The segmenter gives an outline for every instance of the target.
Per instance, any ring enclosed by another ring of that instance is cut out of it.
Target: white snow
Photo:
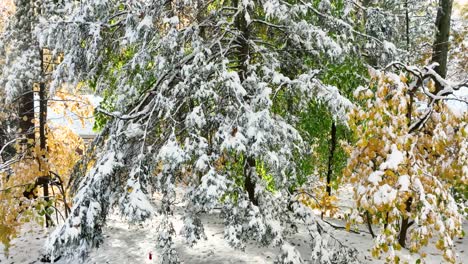
[[[284,263],[288,263],[295,264],[303,263],[303,261],[298,252],[296,248],[288,243],[285,243],[281,248],[282,251],[285,252],[286,258],[284,259]]]
[[[153,26],[153,17],[148,15],[147,14],[144,18],[139,24],[137,29],[140,30],[142,28],[146,28],[151,29]]]
[[[200,129],[206,124],[206,122],[202,107],[200,106],[196,106],[191,113],[187,115],[186,120],[185,122],[188,127],[196,127]]]
[[[179,24],[179,18],[176,16],[172,16],[174,17],[166,18],[165,17],[164,22],[167,23],[172,24],[170,25],[175,25]]]
[[[387,184],[383,184],[385,185],[380,186],[377,192],[373,194],[375,195],[373,197],[376,205],[388,204],[392,204],[390,203],[395,200],[397,193],[397,191],[393,188]]]
[[[400,187],[399,188],[400,191],[407,191],[409,190],[410,182],[410,177],[407,175],[403,175],[398,178],[398,183]]]
[[[105,162],[100,165],[102,166],[99,166],[99,171],[100,169],[101,174],[106,175],[111,174],[113,170],[117,163],[116,159],[115,154],[114,152],[108,152],[110,153],[106,153],[105,158],[102,159],[105,161]]]
[[[374,185],[378,185],[381,180],[382,180],[382,176],[384,175],[384,172],[380,171],[374,171],[369,175],[368,180],[370,182]]]
[[[136,138],[140,137],[144,135],[144,132],[142,128],[141,124],[136,123],[133,123],[129,124],[126,131],[124,132],[127,138]]]
[[[174,134],[172,134],[171,137],[166,144],[162,147],[161,148],[158,154],[158,159],[165,162],[171,161],[175,164],[178,164],[182,162],[186,159],[186,154],[185,152],[180,146],[176,140]]]
[[[154,230],[157,225],[157,219],[142,225],[132,226],[127,224],[119,217],[114,215],[109,218],[108,226],[104,230],[104,242],[101,247],[92,251],[90,257],[85,263],[108,263],[112,264],[151,263],[158,263],[158,252],[155,248],[156,239]],[[223,228],[222,221],[215,215],[202,217],[208,240],[201,240],[191,248],[186,245],[181,237],[176,238],[176,248],[179,252],[182,263],[198,264],[245,263],[272,263],[279,253],[279,249],[270,247],[263,247],[251,241],[243,252],[232,249],[223,238]],[[43,263],[39,260],[43,245],[49,231],[35,225],[24,226],[21,236],[14,240],[8,257],[0,251],[0,263]],[[371,237],[362,226],[363,233],[356,234],[338,230],[334,236],[347,245],[356,247],[361,254],[360,263],[385,263],[384,260],[372,259],[370,255],[370,250],[373,242]],[[292,250],[296,247],[303,258],[307,258],[310,250],[305,243],[310,239],[306,236],[297,235],[291,240],[292,244],[285,246],[285,250]],[[428,255],[425,260],[427,264],[435,264],[444,263],[442,255],[433,246],[424,250]],[[468,252],[465,248],[468,244],[468,238],[461,239],[457,238],[454,242],[460,260],[468,258]],[[174,226],[177,232],[182,228],[181,214],[176,213],[173,218]],[[416,254],[410,255],[408,251],[404,250],[399,253],[411,259],[410,264],[420,257]],[[77,263],[72,260],[60,259],[56,264]],[[464,222],[464,231],[468,231],[468,223]],[[149,252],[153,253],[153,259],[149,260]],[[334,224],[343,224],[334,220]]]
[[[397,49],[395,45],[393,43],[386,41],[384,41],[383,44],[384,49],[387,53],[392,54],[396,53]]]
[[[175,238],[175,249],[179,252],[179,256],[182,263],[198,264],[245,263],[273,263],[277,255],[282,251],[289,252],[292,259],[298,252],[304,261],[310,256],[309,237],[303,226],[299,226],[299,233],[288,238],[289,243],[283,246],[282,250],[274,247],[264,247],[253,241],[248,241],[244,252],[232,249],[224,238],[224,226],[220,215],[216,212],[210,215],[203,215],[201,219],[204,225],[207,240],[202,239],[192,247],[188,247],[181,235]],[[142,224],[134,225],[127,224],[126,220],[113,213],[108,219],[108,223],[104,230],[104,243],[98,248],[93,250],[85,263],[131,264],[136,263],[158,263],[159,253],[156,248],[157,234],[155,230],[159,224],[161,217],[155,217]],[[42,263],[39,259],[42,253],[44,242],[51,231],[31,223],[24,226],[19,236],[13,240],[9,256],[4,255],[4,251],[0,251],[0,263]],[[351,233],[341,230],[337,230],[334,235],[338,239],[344,244],[357,248],[360,254],[360,263],[386,263],[383,259],[372,259],[370,252],[373,244],[373,240],[364,226],[359,226],[360,234]],[[430,264],[444,263],[442,255],[433,245],[423,249],[426,254],[425,263]],[[468,237],[454,239],[456,252],[459,256],[458,261],[468,259]],[[171,220],[178,235],[183,227],[183,208],[179,203]],[[413,264],[420,256],[417,254],[410,254],[406,249],[396,253]],[[79,263],[74,260],[59,259],[55,264]],[[336,225],[345,225],[341,220],[326,219]],[[463,229],[468,232],[468,222],[464,222]],[[149,260],[149,253],[152,253],[152,260]]]
[[[379,166],[380,170],[385,171],[383,170],[389,169],[397,171],[399,165],[403,162],[404,158],[404,153],[398,150],[397,146],[394,144],[392,144],[391,149],[392,151],[390,155],[388,156],[386,161]]]
[[[447,100],[446,102],[447,104],[453,112],[454,114],[460,117],[467,112],[468,112],[468,105],[464,102],[456,100]],[[466,101],[468,101],[468,88],[462,88],[462,89],[455,91],[454,90],[454,94],[449,96],[451,98],[455,98],[460,99]]]

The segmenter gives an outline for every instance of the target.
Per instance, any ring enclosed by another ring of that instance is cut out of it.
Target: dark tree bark
[[[447,64],[449,44],[450,27],[452,8],[453,0],[439,0],[439,5],[436,19],[435,23],[437,30],[436,36],[433,44],[432,61],[440,64],[435,69],[438,74],[445,78],[447,73]],[[441,90],[441,87],[437,85],[437,90]]]
[[[366,221],[368,229],[373,239],[374,237],[375,239],[375,235],[372,228],[372,224],[371,217],[369,211],[366,211],[365,216],[366,214]]]
[[[326,191],[329,197],[331,194],[331,180],[333,172],[333,161],[336,145],[336,125],[334,121],[332,121],[331,130],[331,137],[329,154],[328,161],[328,166],[326,180],[327,185],[326,186]]]
[[[248,157],[246,161],[246,163],[244,167],[244,177],[245,175],[244,184],[244,188],[246,189],[249,199],[254,205],[258,205],[258,201],[256,197],[255,196],[255,182],[253,182],[252,177],[253,173],[255,172],[256,160],[252,157]]]
[[[18,128],[20,129],[19,136],[23,139],[19,142],[23,149],[21,150],[28,152],[27,155],[29,155],[30,146],[34,146],[35,141],[34,124],[34,91],[30,81],[24,79],[19,89],[19,93],[18,100],[19,104],[18,109]],[[34,13],[32,3],[27,3],[27,1],[21,1],[17,3],[17,8],[15,16],[15,20],[17,21],[20,32],[17,37],[17,44],[16,49],[26,51],[33,43],[33,27],[30,16]]]
[[[40,166],[41,166],[47,162],[45,153],[47,150],[47,137],[46,133],[47,111],[47,96],[46,85],[42,79],[39,85],[39,138],[40,148],[43,153],[40,158],[42,160],[39,162]],[[50,180],[49,171],[46,171],[47,175],[42,175],[40,176],[45,177],[49,180],[43,181],[42,185],[44,197],[46,204],[45,208],[46,212],[45,217],[46,223],[46,227],[53,226],[53,222],[51,216],[47,213],[49,208],[48,204],[50,200],[49,195],[49,184]],[[43,49],[40,49],[41,71],[42,76],[46,75],[45,74],[46,68],[44,64],[44,53]],[[44,171],[44,168],[41,168],[41,171]]]
[[[409,217],[402,217],[402,220],[401,227],[398,239],[400,245],[404,248],[406,245],[406,240],[407,232],[409,228],[414,222],[410,222],[410,221]],[[409,212],[410,212],[410,207],[412,203],[412,198],[409,198],[406,202],[406,211]]]
[[[25,88],[19,98],[19,106],[18,111],[20,135],[21,139],[20,144],[28,148],[34,145],[35,140],[34,127],[35,129],[34,122],[34,93],[32,87]]]
[[[406,33],[406,49],[408,53],[410,50],[410,25],[409,10],[408,1],[410,0],[405,0],[404,6],[405,8],[405,15]]]
[[[39,100],[40,100],[39,104],[40,108],[39,113],[39,132],[40,148],[42,151],[46,151],[46,142],[47,138],[46,133],[47,106],[46,89],[44,83],[40,83],[39,88]],[[42,182],[43,193],[45,202],[48,204],[50,200],[49,197],[49,186],[50,176],[41,176],[45,177],[49,180]],[[45,215],[46,221],[46,227],[52,226],[53,224],[52,220],[50,215],[46,213]],[[46,156],[42,153],[40,164],[47,162],[46,160]],[[45,207],[46,211],[49,208],[47,204]]]

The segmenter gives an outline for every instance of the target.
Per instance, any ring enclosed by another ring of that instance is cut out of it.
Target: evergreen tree
[[[110,209],[115,206],[132,221],[142,221],[157,212],[162,214],[158,242],[164,263],[179,262],[173,243],[174,231],[171,220],[177,185],[182,179],[190,185],[182,195],[186,204],[183,233],[190,245],[204,236],[200,215],[220,207],[225,226],[225,238],[235,248],[245,248],[247,239],[253,239],[265,245],[274,244],[284,249],[277,261],[289,263],[303,260],[286,240],[291,231],[291,223],[299,221],[306,225],[311,235],[312,255],[303,257],[321,263],[346,263],[356,261],[355,251],[340,243],[328,234],[329,230],[310,210],[299,202],[294,191],[298,186],[299,165],[295,157],[305,154],[308,148],[301,136],[296,115],[312,101],[322,101],[338,122],[345,120],[346,109],[353,105],[333,86],[324,84],[317,75],[320,69],[303,61],[339,60],[343,55],[353,51],[351,40],[356,32],[351,25],[336,17],[322,4],[273,0],[263,1],[196,1],[154,2],[101,1],[89,0],[77,5],[71,3],[64,5],[66,20],[50,18],[41,27],[41,44],[63,54],[63,61],[54,75],[54,83],[88,81],[93,89],[112,98],[111,103],[97,110],[109,120],[95,143],[97,159],[89,173],[77,172],[74,181],[78,183],[72,213],[67,222],[50,237],[48,251],[50,255],[71,254],[85,257],[90,247],[99,245],[102,240],[102,229]],[[294,104],[295,111],[285,112],[276,109],[284,103]],[[150,198],[153,191],[162,193],[162,199],[155,202]],[[260,163],[265,173],[257,173]]]

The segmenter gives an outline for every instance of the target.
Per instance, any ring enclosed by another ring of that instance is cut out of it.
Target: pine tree
[[[348,38],[356,33],[350,25],[334,16],[326,7],[300,1],[292,3],[281,1],[233,1],[219,2],[187,1],[139,3],[88,0],[77,6],[70,4],[63,6],[68,20],[50,18],[41,25],[41,44],[65,55],[63,61],[54,74],[54,86],[64,82],[75,83],[86,81],[95,90],[112,98],[111,103],[97,110],[110,120],[94,143],[97,158],[89,173],[77,172],[74,181],[79,182],[71,215],[65,224],[50,236],[48,252],[53,257],[61,254],[86,256],[90,248],[102,243],[102,229],[110,209],[115,206],[131,221],[142,221],[157,212],[163,216],[159,228],[159,245],[163,263],[179,262],[173,239],[175,233],[171,219],[177,184],[182,180],[190,184],[184,194],[185,210],[183,234],[191,245],[204,236],[200,215],[213,212],[220,207],[225,226],[225,238],[235,248],[245,248],[248,238],[265,245],[274,244],[284,249],[279,262],[301,262],[302,258],[287,242],[291,222],[299,221],[307,226],[311,236],[312,255],[306,257],[320,263],[346,263],[356,261],[355,252],[327,234],[330,230],[306,207],[299,202],[294,191],[298,186],[298,165],[294,158],[303,155],[307,147],[300,135],[294,113],[274,112],[285,101],[293,102],[298,113],[312,100],[323,102],[338,121],[343,121],[351,103],[339,93],[336,87],[323,84],[317,76],[318,70],[303,60],[339,60],[342,55],[352,51]],[[269,183],[257,170],[259,163],[270,177]],[[163,194],[161,200],[155,202],[150,198],[153,191]]]

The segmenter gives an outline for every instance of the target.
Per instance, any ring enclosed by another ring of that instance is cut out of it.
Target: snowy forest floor
[[[142,225],[130,225],[114,213],[108,220],[107,225],[104,229],[104,241],[101,247],[92,251],[86,263],[119,263],[157,263],[158,254],[155,248],[155,241],[157,241],[157,229],[159,218],[155,217]],[[192,249],[186,245],[183,238],[179,236],[175,239],[176,248],[182,263],[196,264],[201,263],[215,264],[222,263],[272,263],[279,252],[278,248],[260,246],[254,241],[248,243],[244,252],[231,248],[223,237],[223,225],[222,220],[216,214],[206,215],[202,218],[205,229],[207,240],[200,240]],[[21,235],[13,240],[7,257],[0,247],[0,263],[17,264],[26,264],[41,263],[40,258],[46,238],[50,231],[37,225],[30,224],[23,227]],[[334,236],[347,245],[355,248],[360,252],[360,263],[384,263],[384,260],[377,260],[372,258],[370,252],[373,243],[372,238],[365,228],[363,226],[359,234],[348,232],[344,230],[336,230]],[[303,258],[307,259],[310,253],[309,242],[310,238],[306,232],[301,232],[288,238],[290,243],[298,248]],[[460,263],[468,259],[468,240],[466,236],[462,238],[455,238],[456,249]],[[428,255],[425,259],[426,263],[444,263],[441,252],[430,246],[423,251]],[[172,220],[177,234],[182,226],[182,215],[183,207],[176,207]],[[411,255],[404,249],[401,253],[402,260],[406,259],[413,264],[420,256],[416,254]],[[56,264],[77,263],[77,261],[61,259]],[[334,219],[327,219],[337,225],[343,227],[344,223],[340,220]],[[346,208],[350,200],[345,196],[340,198]],[[464,232],[468,234],[468,221],[463,224]],[[153,252],[153,260],[149,261],[149,252]]]

